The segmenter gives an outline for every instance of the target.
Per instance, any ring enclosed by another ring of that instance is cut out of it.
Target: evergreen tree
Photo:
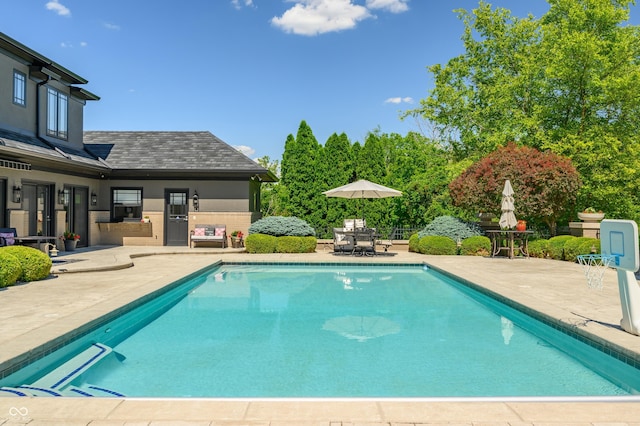
[[[320,146],[307,123],[303,120],[300,125],[295,140],[291,135],[287,138],[282,163],[282,183],[287,187],[286,200],[282,200],[283,208],[289,215],[305,220],[314,227],[323,222],[326,201],[322,191],[321,176],[318,171],[318,165]]]
[[[321,156],[322,160],[320,166],[323,170],[323,191],[335,188],[350,183],[353,175],[354,166],[351,151],[351,144],[345,132],[340,135],[335,134],[330,136],[321,152]],[[351,200],[346,200],[342,198],[327,198],[326,227],[342,227],[343,221],[346,218],[345,213],[348,209],[348,204]]]

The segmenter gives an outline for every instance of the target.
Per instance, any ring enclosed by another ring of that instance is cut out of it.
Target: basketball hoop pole
[[[640,288],[634,274],[640,267],[640,248],[638,244],[638,228],[636,222],[629,220],[602,220],[600,236],[601,242],[601,251],[603,256],[614,256],[615,261],[611,266],[617,269],[618,284],[623,317],[620,323],[623,330],[635,335],[640,335]]]
[[[617,272],[619,291],[623,316],[620,323],[622,328],[631,334],[640,335],[640,287],[633,271],[618,269]]]

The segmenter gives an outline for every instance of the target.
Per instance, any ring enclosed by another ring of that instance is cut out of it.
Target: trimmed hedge
[[[448,237],[442,236],[425,236],[419,239],[419,252],[428,255],[456,255],[457,251],[457,246],[455,241]]]
[[[488,256],[491,251],[491,242],[489,238],[485,236],[475,236],[464,239],[461,243],[460,250],[460,255],[483,256]]]
[[[578,237],[569,240],[568,239],[564,246],[564,259],[573,262],[577,261],[577,255],[591,254],[593,249],[595,250],[594,254],[600,254],[600,240],[595,238],[587,237]]]
[[[548,253],[550,258],[557,260],[564,260],[564,246],[566,242],[577,237],[570,235],[562,235],[553,237],[548,240]]]
[[[25,282],[41,280],[48,277],[50,273],[52,265],[52,262],[48,255],[37,249],[30,247],[13,245],[0,248],[0,253],[7,253],[16,257],[21,265],[21,273],[18,279],[21,281]]]
[[[22,273],[22,267],[17,257],[3,250],[0,250],[0,288],[7,287],[15,284],[18,279]]]
[[[277,241],[277,237],[271,235],[261,234],[249,234],[245,239],[245,248],[248,253],[273,253],[276,251]]]
[[[275,251],[278,253],[310,253],[315,252],[317,244],[317,239],[312,236],[301,237],[293,236],[282,236],[277,238]]]
[[[528,241],[528,250],[530,257],[542,258],[546,258],[549,252],[549,241],[546,239],[536,239],[538,240]]]
[[[412,235],[411,235],[408,241],[408,248],[409,252],[419,252],[419,243],[420,237],[417,233]]]

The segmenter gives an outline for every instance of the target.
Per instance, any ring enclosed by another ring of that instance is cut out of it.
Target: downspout
[[[36,125],[36,137],[40,140],[44,142],[52,148],[54,148],[45,139],[41,137],[40,124],[40,88],[51,80],[51,76],[47,75],[47,79],[36,84],[36,115],[35,119]]]

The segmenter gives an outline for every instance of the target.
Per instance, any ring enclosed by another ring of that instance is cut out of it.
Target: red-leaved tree
[[[506,178],[510,180],[514,191],[516,218],[545,223],[549,228],[552,235],[556,235],[556,223],[563,213],[573,208],[576,200],[576,194],[582,183],[578,174],[570,159],[548,152],[543,152],[531,147],[518,147],[514,142],[498,149],[468,168],[449,185],[450,192],[454,205],[476,212],[485,212],[500,215],[502,192]]]

